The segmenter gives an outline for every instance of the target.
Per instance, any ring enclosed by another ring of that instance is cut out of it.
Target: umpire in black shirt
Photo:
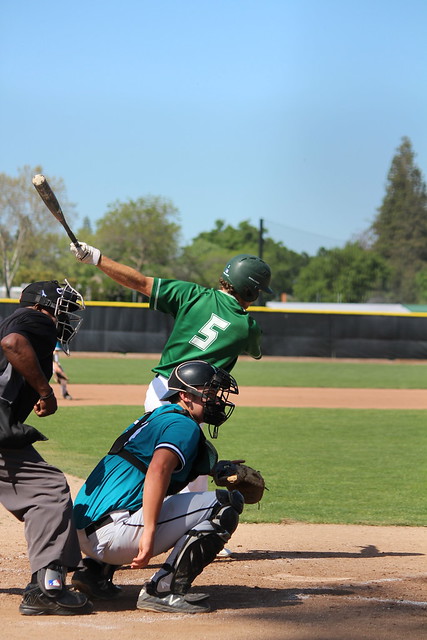
[[[55,413],[58,404],[49,381],[52,375],[53,352],[58,339],[67,354],[68,345],[78,329],[82,319],[78,313],[85,308],[82,296],[66,282],[60,285],[56,280],[31,283],[22,291],[19,308],[0,323],[0,501],[7,510],[24,523],[31,571],[31,579],[25,590],[19,610],[22,615],[69,615],[87,613],[92,610],[91,604],[84,595],[65,588],[65,574],[79,565],[81,557],[77,536],[72,521],[72,503],[69,488],[63,473],[46,462],[31,444],[47,439],[41,432],[24,422],[32,411],[41,418]]]

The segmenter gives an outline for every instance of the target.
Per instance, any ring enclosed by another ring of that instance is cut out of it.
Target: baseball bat
[[[33,177],[32,182],[38,193],[46,206],[53,215],[60,223],[63,227],[71,240],[78,249],[80,246],[79,242],[67,223],[61,207],[54,193],[44,175],[38,174]]]

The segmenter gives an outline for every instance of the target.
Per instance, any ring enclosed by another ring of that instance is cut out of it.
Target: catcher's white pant
[[[168,380],[164,376],[158,375],[151,382],[147,389],[144,406],[146,411],[152,411],[162,405],[171,404],[167,401],[161,401],[160,399],[168,389]],[[187,485],[182,491],[182,493],[189,492],[202,492],[208,490],[208,476],[204,475],[201,475]]]
[[[116,511],[109,514],[112,521],[87,536],[85,530],[78,530],[79,541],[82,552],[91,557],[112,565],[121,565],[130,564],[137,555],[139,542],[143,528],[143,515],[142,508],[131,515],[126,511]],[[182,536],[199,524],[206,521],[209,527],[213,507],[218,504],[215,491],[198,493],[182,493],[167,497],[163,503],[156,529],[154,549],[153,555],[156,556],[171,549]]]

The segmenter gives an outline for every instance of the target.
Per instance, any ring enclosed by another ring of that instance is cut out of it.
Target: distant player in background
[[[64,370],[59,359],[59,354],[63,352],[60,342],[58,341],[55,348],[53,355],[53,373],[55,381],[61,386],[62,397],[65,399],[72,400],[72,396],[69,394],[67,386],[69,379]]]
[[[270,294],[274,292],[270,289],[271,271],[267,263],[255,255],[243,254],[235,256],[227,263],[219,280],[219,289],[207,288],[196,283],[146,276],[132,268],[117,262],[102,254],[100,250],[80,241],[80,250],[71,243],[70,250],[80,262],[95,265],[117,283],[141,293],[149,298],[150,308],[169,314],[175,319],[173,329],[163,350],[159,364],[152,369],[156,375],[148,387],[145,400],[145,411],[151,411],[165,403],[161,398],[167,391],[167,381],[174,367],[187,360],[200,359],[231,372],[240,354],[246,354],[258,360],[262,357],[260,345],[261,331],[255,320],[248,314],[247,309],[258,297],[261,291]],[[207,491],[207,476],[201,476],[187,486],[189,491]]]

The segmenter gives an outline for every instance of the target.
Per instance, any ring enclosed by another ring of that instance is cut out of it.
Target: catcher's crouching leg
[[[239,491],[216,490],[217,504],[214,508],[210,519],[200,523],[181,538],[176,544],[165,564],[151,579],[147,589],[153,591],[160,597],[170,593],[183,595],[187,593],[193,581],[203,570],[206,566],[212,562],[236,529],[239,521],[239,515],[243,512],[244,500]]]

